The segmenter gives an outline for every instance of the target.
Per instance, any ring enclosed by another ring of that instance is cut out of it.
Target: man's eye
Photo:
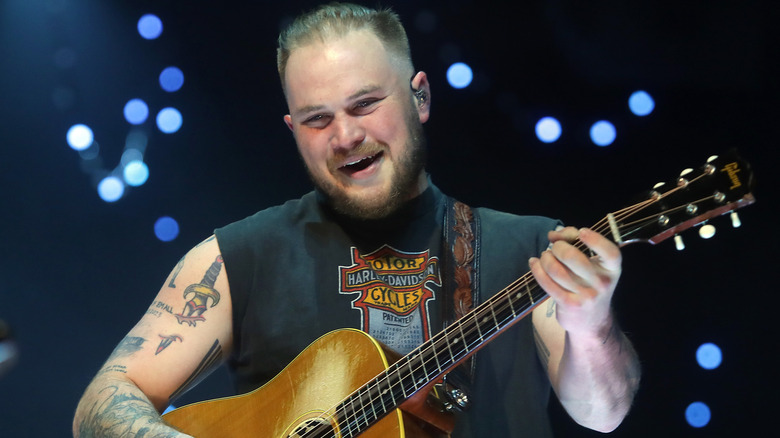
[[[377,102],[380,100],[378,99],[366,99],[364,100],[359,101],[354,105],[354,109],[358,111],[369,109]]]
[[[319,126],[323,126],[326,124],[328,119],[325,115],[318,114],[310,117],[304,120],[303,123],[304,125],[317,127]]]

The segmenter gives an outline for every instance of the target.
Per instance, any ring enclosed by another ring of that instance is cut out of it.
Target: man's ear
[[[429,83],[425,72],[421,71],[412,77],[410,85],[413,93],[416,106],[421,123],[425,123],[429,119],[430,115],[431,96]]]
[[[291,116],[288,114],[283,117],[285,123],[290,130],[291,131],[293,131],[293,126]]]

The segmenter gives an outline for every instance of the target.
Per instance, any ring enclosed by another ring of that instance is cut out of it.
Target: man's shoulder
[[[315,192],[310,192],[297,199],[292,199],[280,204],[268,207],[258,211],[251,215],[227,224],[223,228],[242,226],[257,225],[284,220],[293,222],[317,213],[317,202]]]
[[[521,215],[492,209],[484,207],[480,207],[475,209],[479,213],[480,220],[485,226],[489,225],[493,227],[522,227],[526,229],[538,229],[546,231],[552,230],[560,221],[549,217],[538,215]]]

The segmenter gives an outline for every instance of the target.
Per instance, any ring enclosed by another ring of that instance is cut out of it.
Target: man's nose
[[[363,142],[365,138],[365,129],[355,117],[343,116],[336,118],[333,122],[333,132],[330,140],[332,149],[351,149]]]

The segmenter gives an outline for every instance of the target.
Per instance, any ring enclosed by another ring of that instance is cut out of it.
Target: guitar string
[[[396,398],[391,394],[393,401],[391,409],[387,409],[382,397],[388,391],[375,391],[383,381],[388,381],[390,392],[395,384],[390,382],[391,375],[399,373],[401,366],[409,366],[410,374],[413,378],[415,370],[412,366],[412,357],[421,359],[418,371],[422,369],[426,383],[419,385],[413,381],[410,390],[412,394],[468,356],[474,348],[474,343],[466,345],[469,335],[474,336],[476,331],[480,340],[475,344],[479,346],[486,340],[477,320],[478,316],[484,321],[492,316],[496,327],[486,330],[489,338],[508,328],[510,323],[528,312],[535,301],[531,298],[531,305],[518,303],[521,311],[515,310],[509,294],[525,289],[531,294],[532,276],[529,272],[489,299],[456,323],[466,346],[453,356],[447,328],[406,356],[405,364],[397,362],[367,384],[360,388],[339,404],[342,408],[333,407],[329,412],[336,412],[336,418],[344,418],[344,422],[339,421],[342,429],[352,433],[353,427],[360,428],[361,418],[367,426],[397,407]],[[651,199],[619,211],[615,215],[616,219],[622,218],[658,200]],[[441,367],[435,345],[444,344],[450,352],[450,365]],[[591,228],[597,232],[603,233],[610,230],[607,218],[603,219]],[[436,362],[434,376],[430,375],[425,366],[427,362],[432,362],[431,358],[426,358],[429,349],[433,351],[433,358]],[[363,390],[369,397],[367,402],[372,408],[373,419],[369,420],[364,401]],[[501,303],[497,313],[502,314],[508,310],[512,315],[499,321],[496,315],[496,301]],[[397,376],[405,401],[409,396],[404,387],[404,377]],[[384,407],[378,416],[374,407],[378,399]],[[345,409],[348,405],[352,406],[353,414],[348,414]],[[360,409],[354,406],[356,396],[360,404]],[[547,294],[543,293],[536,301],[543,300]],[[462,325],[467,325],[467,333],[463,333]],[[576,241],[575,246],[582,246],[581,241]],[[539,288],[538,284],[533,284],[534,291]],[[378,396],[374,397],[371,392],[377,392]],[[486,315],[486,310],[490,310],[490,316]],[[518,301],[523,293],[517,296]]]

